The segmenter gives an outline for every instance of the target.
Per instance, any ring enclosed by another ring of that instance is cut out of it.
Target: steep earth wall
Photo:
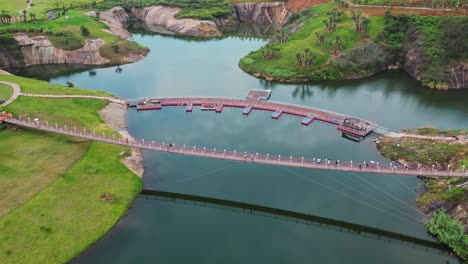
[[[450,65],[449,68],[449,75],[448,84],[449,88],[455,89],[456,88],[468,88],[468,62],[458,62],[460,63],[455,63]]]
[[[237,18],[239,22],[243,22],[263,24],[282,24],[286,23],[291,14],[291,12],[287,10],[284,2],[261,2],[259,3],[244,3],[236,4],[234,7],[236,11]]]
[[[152,31],[170,34],[177,34],[198,37],[214,37],[221,36],[221,33],[214,22],[210,21],[197,20],[193,19],[178,19],[174,16],[182,10],[176,7],[156,6],[149,6],[151,7],[136,8],[132,8],[131,12],[140,21],[144,22],[149,30]]]
[[[99,19],[107,25],[109,26],[111,34],[118,36],[124,39],[130,37],[131,35],[125,28],[127,23],[130,21],[129,15],[126,12],[122,7],[118,6],[119,7],[114,7],[108,10],[100,12]]]
[[[0,68],[7,68],[18,67],[21,65],[20,64],[17,59],[14,55],[13,52],[15,51],[12,51],[0,45]]]
[[[110,61],[109,60],[101,56],[99,52],[100,47],[104,45],[104,41],[101,39],[87,39],[85,44],[81,49],[70,51],[57,48],[53,46],[46,36],[40,36],[30,37],[25,34],[17,34],[14,38],[18,43],[24,58],[24,66],[43,64],[59,64],[61,63],[91,65],[102,65]]]

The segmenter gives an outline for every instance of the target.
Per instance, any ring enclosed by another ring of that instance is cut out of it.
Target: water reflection
[[[157,35],[135,34],[133,39],[152,50],[146,59],[123,67],[124,71],[117,73],[118,67],[98,68],[93,76],[83,69],[48,78],[53,82],[62,84],[69,80],[79,87],[108,91],[125,98],[156,96],[228,96],[243,97],[249,89],[273,89],[272,100],[291,102],[327,109],[369,119],[394,129],[430,124],[442,127],[468,127],[466,103],[468,90],[449,93],[427,90],[404,73],[394,72],[379,74],[361,81],[315,82],[303,85],[274,83],[257,79],[242,72],[237,65],[240,58],[265,44],[265,39],[245,40],[235,37],[212,40],[198,40]],[[439,263],[446,259],[431,253],[416,252],[403,247],[384,245],[341,234],[304,228],[293,225],[246,218],[213,211],[199,211],[181,206],[176,208],[137,200],[129,215],[121,221],[118,227],[91,249],[89,258],[82,259],[85,263],[142,261],[148,262],[156,258],[165,263],[222,263],[255,262],[250,259],[230,259],[225,256],[255,256],[257,263],[303,263],[313,259],[320,263],[391,263],[408,262]],[[275,167],[250,164],[234,164],[224,161],[195,158],[144,151],[145,168],[144,185],[149,188],[166,184],[163,188],[172,191],[243,201],[330,217],[360,224],[368,224],[421,237],[427,237],[426,229],[418,222],[410,224],[398,217],[408,216],[419,219],[415,202],[416,194],[401,186],[401,183],[413,190],[419,181],[413,177],[398,179],[349,173],[318,172],[298,169],[291,171],[316,182],[307,181]],[[375,145],[368,141],[358,144],[342,139],[335,127],[319,122],[306,127],[300,125],[300,119],[287,116],[272,121],[270,113],[256,112],[244,117],[239,109],[226,109],[220,114],[201,112],[185,113],[182,108],[165,108],[161,111],[147,112],[129,111],[127,117],[128,128],[134,137],[186,144],[266,153],[303,156],[332,157],[336,159],[372,160],[388,162],[376,152]],[[218,255],[224,257],[207,260],[200,256],[201,251],[206,252],[206,248],[212,249],[202,256],[212,257]],[[270,252],[279,252],[282,258],[272,257]]]

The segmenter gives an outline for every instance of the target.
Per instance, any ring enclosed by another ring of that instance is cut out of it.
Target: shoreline
[[[127,130],[125,119],[127,108],[119,104],[110,102],[109,104],[99,111],[100,116],[107,125],[119,133],[124,139],[128,139],[130,141],[134,141],[133,137],[130,134]],[[142,178],[144,171],[143,162],[143,158],[141,150],[136,148],[131,148],[131,153],[127,156],[125,152],[120,154],[122,158],[121,160],[124,165],[131,171],[141,178]]]

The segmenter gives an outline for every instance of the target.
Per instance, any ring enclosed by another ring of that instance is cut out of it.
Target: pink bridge
[[[301,124],[308,125],[316,120],[336,125],[339,130],[348,135],[361,139],[365,137],[378,128],[380,132],[387,130],[379,127],[373,122],[333,112],[315,108],[285,103],[261,100],[255,97],[246,99],[206,97],[165,97],[161,98],[142,99],[136,102],[130,103],[128,105],[135,108],[139,111],[158,110],[171,106],[186,107],[186,112],[191,112],[194,106],[200,106],[202,110],[211,110],[220,113],[225,107],[238,108],[244,108],[243,115],[249,115],[252,110],[256,110],[272,112],[272,118],[277,119],[283,114],[287,114],[304,118]]]
[[[141,141],[130,141],[119,138],[97,135],[93,132],[82,129],[62,127],[56,124],[52,125],[45,121],[34,121],[30,119],[18,119],[11,116],[4,117],[4,122],[16,125],[85,139],[130,147],[192,156],[221,159],[242,162],[306,168],[328,170],[369,173],[384,174],[395,174],[402,175],[444,177],[468,177],[468,171],[436,170],[426,169],[420,166],[406,167],[400,165],[397,167],[390,164],[374,164],[368,167],[364,164],[356,164],[351,161],[345,162],[341,161],[339,162],[322,159],[319,163],[318,159],[312,159],[304,157],[299,157],[263,154],[257,153],[243,153],[230,150],[171,144],[169,145],[162,142],[139,140]]]

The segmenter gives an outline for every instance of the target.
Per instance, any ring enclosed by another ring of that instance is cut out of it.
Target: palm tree
[[[27,22],[27,10],[22,10],[21,12],[23,15],[24,22]]]
[[[31,13],[29,14],[31,21],[35,23],[36,21],[36,15],[33,13]]]

